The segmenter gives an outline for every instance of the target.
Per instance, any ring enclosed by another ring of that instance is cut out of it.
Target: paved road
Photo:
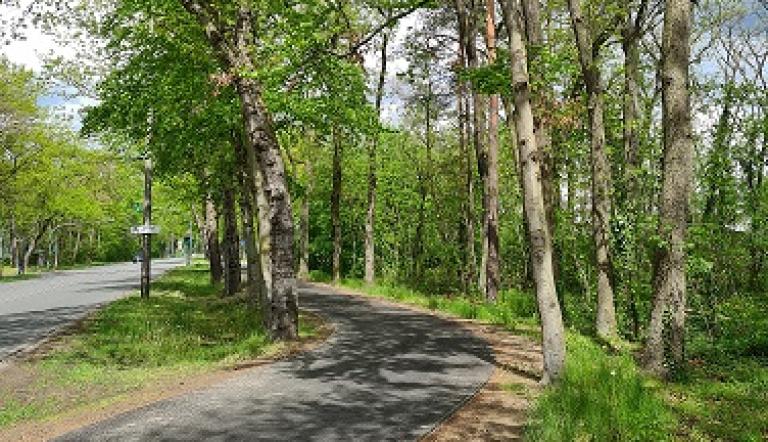
[[[474,393],[490,376],[493,366],[492,352],[486,343],[453,323],[428,315],[397,308],[375,301],[338,295],[315,287],[302,290],[301,302],[303,307],[326,316],[336,324],[336,333],[320,348],[293,359],[247,370],[240,375],[202,390],[146,406],[62,437],[61,441],[157,441],[205,440],[212,441],[264,440],[275,441],[358,441],[415,440],[427,432]]]
[[[140,264],[124,263],[78,270],[64,271],[45,274],[35,279],[6,283],[0,283],[0,361],[19,349],[34,343],[52,331],[82,317],[99,304],[116,299],[138,288],[140,271]],[[169,269],[184,264],[182,258],[168,260],[152,260],[152,276],[157,277]]]

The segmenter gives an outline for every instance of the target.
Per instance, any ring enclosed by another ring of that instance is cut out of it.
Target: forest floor
[[[259,321],[246,300],[241,298],[222,300],[218,297],[219,287],[210,285],[206,268],[192,267],[173,270],[154,283],[151,302],[144,302],[136,296],[124,298],[90,314],[45,341],[17,360],[0,368],[0,440],[42,440],[61,434],[125,411],[200,388],[236,375],[240,369],[270,362],[315,347],[333,331],[316,315],[302,313],[302,341],[291,345],[272,345],[266,339]]]

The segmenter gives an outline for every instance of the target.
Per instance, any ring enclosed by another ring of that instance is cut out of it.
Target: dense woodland
[[[125,231],[141,217],[132,207],[141,197],[141,164],[134,159],[145,152],[152,157],[159,186],[155,206],[165,231],[157,251],[176,252],[178,240],[192,231],[209,260],[212,280],[223,284],[225,296],[243,290],[260,300],[265,323],[276,340],[297,337],[298,278],[402,285],[423,293],[498,305],[512,316],[538,318],[545,359],[544,382],[561,379],[567,358],[566,330],[592,337],[612,348],[632,348],[638,364],[657,376],[680,380],[693,365],[742,360],[763,367],[767,359],[768,139],[768,3],[754,0],[592,0],[314,1],[298,2],[158,0],[73,2],[54,16],[44,13],[49,2],[33,2],[28,14],[51,28],[78,26],[96,42],[79,46],[86,64],[51,63],[53,71],[100,100],[86,112],[80,138],[52,121],[35,103],[45,83],[6,61],[1,64],[0,230],[14,263],[27,260],[41,246],[63,250],[59,262],[127,259],[138,245]],[[247,277],[240,276],[241,255],[247,263]]]

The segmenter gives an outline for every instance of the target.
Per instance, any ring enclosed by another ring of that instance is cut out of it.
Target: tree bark
[[[333,254],[332,271],[334,284],[339,284],[341,277],[341,256],[342,240],[340,208],[341,199],[342,173],[341,167],[342,155],[342,141],[336,128],[333,134],[333,150],[334,148],[333,158],[331,208],[331,215],[333,230]]]
[[[72,262],[73,264],[77,264],[77,257],[78,257],[81,244],[82,237],[82,233],[80,229],[78,228],[77,232],[76,232],[74,245],[72,255]]]
[[[218,215],[215,204],[211,196],[208,196],[205,201],[205,231],[208,254],[208,258],[210,266],[210,277],[213,284],[221,283],[223,273],[221,257],[221,251],[218,232]]]
[[[466,196],[465,207],[465,251],[466,255],[465,276],[465,292],[469,292],[476,280],[477,268],[475,245],[474,181],[473,160],[472,150],[468,147],[470,143],[469,134],[471,130],[470,104],[467,89],[467,82],[457,78],[457,101],[459,124],[459,146],[464,158],[464,167]],[[459,69],[467,69],[467,58],[469,42],[468,31],[468,16],[464,0],[455,0],[455,4],[459,42],[458,61]]]
[[[250,299],[260,301],[263,291],[263,279],[259,252],[257,247],[256,230],[254,226],[254,202],[255,190],[253,177],[250,172],[253,168],[248,159],[245,147],[239,135],[235,135],[234,143],[239,170],[240,203],[242,222],[242,227],[247,263],[247,293]]]
[[[644,355],[644,366],[656,375],[666,375],[684,368],[685,310],[686,306],[685,241],[693,176],[693,141],[688,84],[689,75],[692,4],[691,0],[667,0],[664,18],[662,50],[664,164],[660,208],[659,233],[663,245],[659,251],[654,269],[654,289],[653,306]]]
[[[237,229],[237,220],[235,204],[235,190],[233,184],[228,184],[224,190],[223,195],[223,210],[224,228],[223,253],[225,266],[224,283],[224,295],[229,296],[233,295],[239,290],[241,281],[240,252],[239,241],[239,237]]]
[[[640,142],[638,127],[640,64],[640,50],[639,45],[646,14],[647,0],[642,0],[633,17],[632,11],[628,12],[622,35],[622,48],[624,55],[623,128],[624,166],[622,193],[620,207],[624,207],[627,220],[625,229],[632,229],[637,230],[639,219],[639,202]],[[623,281],[624,288],[626,292],[633,339],[637,340],[640,332],[640,319],[635,290]],[[639,244],[634,241],[627,243],[625,251],[629,265],[628,271],[624,279],[629,282],[637,278],[640,261]],[[633,239],[638,235],[632,235]]]
[[[550,234],[553,241],[553,267],[556,281],[559,273],[558,260],[558,250],[554,242],[556,228],[555,221],[555,210],[559,203],[560,197],[559,188],[555,180],[556,159],[552,147],[552,139],[549,122],[546,116],[547,110],[551,103],[552,90],[548,85],[541,83],[532,93],[535,130],[537,141],[537,148],[543,157],[540,166],[542,177],[542,182],[545,208]],[[544,43],[544,35],[542,25],[540,0],[523,0],[521,5],[525,24],[528,47],[533,49],[528,51],[528,62],[530,67],[542,52]]]
[[[487,200],[488,172],[487,148],[484,136],[486,129],[486,121],[485,114],[486,110],[485,101],[476,88],[472,87],[471,91],[472,101],[472,123],[473,141],[481,184],[481,197],[483,209],[483,235],[481,261],[478,278],[478,288],[484,296],[486,292],[487,272],[486,273],[488,251],[487,232],[487,216],[488,204]],[[476,34],[478,30],[477,17],[478,5],[474,0],[470,0],[467,15],[467,35],[466,40],[467,62],[470,69],[478,68],[479,64],[476,41]]]
[[[376,169],[377,171],[376,156],[380,134],[378,129],[374,132],[369,149],[369,158],[367,206],[365,229],[365,268],[364,279],[367,284],[372,284],[375,279],[375,219],[376,197],[377,180]],[[380,124],[383,93],[386,78],[387,68],[387,53],[388,47],[389,35],[386,31],[382,36],[382,42],[380,56],[381,70],[380,68],[375,100],[375,106],[377,118],[377,125]]]
[[[540,169],[541,156],[537,150],[525,45],[523,41],[523,27],[518,0],[502,0],[504,19],[509,36],[511,76],[515,103],[514,116],[522,175],[527,220],[529,225],[529,239],[537,297],[541,321],[544,362],[544,375],[541,382],[545,384],[556,381],[563,375],[566,354],[565,343],[565,335],[561,311],[556,292],[552,263],[552,244],[545,211]]]
[[[248,2],[240,2],[233,20],[222,20],[217,10],[199,0],[180,0],[185,9],[197,19],[203,29],[215,55],[226,70],[238,74],[233,83],[240,98],[247,149],[253,153],[254,176],[259,200],[265,202],[269,209],[263,214],[259,202],[260,216],[265,218],[260,224],[260,234],[264,240],[260,245],[262,258],[269,261],[268,265],[262,265],[265,283],[264,322],[272,339],[298,339],[298,296],[293,257],[293,216],[279,144],[274,131],[270,115],[263,101],[260,81],[256,78],[239,74],[256,72],[257,67],[251,56],[251,46],[260,43],[253,20],[253,12]]]
[[[300,220],[301,220],[300,256],[299,271],[299,278],[305,280],[309,280],[309,248],[310,210],[309,203],[313,188],[313,169],[311,161],[306,161],[305,168],[307,182],[305,194],[302,200]]]
[[[10,243],[11,265],[18,273],[19,267],[19,240],[16,227],[15,217],[11,217],[10,232]]]
[[[498,214],[499,210],[498,155],[498,142],[499,94],[492,94],[489,99],[488,135],[487,152],[487,198],[485,240],[487,244],[485,298],[487,302],[496,302],[500,285],[499,244],[499,227]],[[496,60],[495,13],[495,0],[486,0],[486,40],[488,63],[490,65],[494,64]]]
[[[569,8],[588,98],[588,110],[590,122],[592,184],[592,227],[596,261],[598,304],[597,308],[596,329],[599,337],[610,340],[616,336],[616,319],[613,288],[611,279],[612,269],[610,258],[610,225],[611,203],[610,178],[611,177],[610,164],[607,157],[604,118],[603,87],[600,70],[595,54],[595,45],[582,13],[581,0],[568,0]]]

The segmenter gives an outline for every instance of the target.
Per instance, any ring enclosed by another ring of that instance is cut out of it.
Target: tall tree
[[[234,294],[239,290],[241,281],[240,252],[239,244],[240,243],[237,226],[237,220],[235,202],[235,184],[230,182],[226,184],[223,190],[223,205],[224,233],[222,242],[224,263],[224,295],[229,296]],[[229,176],[236,176],[235,173]]]
[[[691,117],[689,83],[690,45],[693,1],[689,0],[667,0],[665,8],[662,47],[662,70],[664,166],[660,203],[659,234],[662,243],[654,267],[654,289],[653,306],[644,355],[644,362],[647,369],[656,374],[663,375],[683,368],[684,361],[686,290],[686,261],[685,242],[689,210],[689,200],[692,189],[694,150]]]
[[[487,181],[487,197],[485,240],[487,246],[485,297],[488,302],[495,302],[498,296],[500,282],[499,231],[499,174],[498,170],[499,156],[499,131],[498,127],[499,113],[499,95],[495,93],[489,97],[489,101],[487,161],[488,172]],[[495,0],[486,0],[486,41],[488,64],[492,65],[496,62],[495,7]]]
[[[210,194],[204,200],[205,228],[204,234],[207,246],[206,248],[209,262],[211,282],[215,284],[221,282],[223,273],[218,228],[218,215],[215,204]]]
[[[265,322],[271,335],[278,339],[296,339],[298,335],[298,297],[293,258],[293,219],[290,196],[286,182],[284,166],[278,142],[272,125],[271,116],[264,103],[261,83],[255,76],[242,74],[256,72],[258,67],[252,55],[252,45],[262,42],[257,30],[261,28],[253,22],[254,13],[249,2],[241,2],[233,9],[223,6],[195,0],[180,0],[185,9],[196,18],[202,27],[213,50],[220,62],[234,77],[233,82],[240,98],[247,148],[256,152],[256,165],[260,172],[256,178],[262,180],[258,189],[269,203],[269,231],[268,244],[262,244],[261,252],[268,255],[270,266],[261,270],[270,272],[265,292],[267,303]]]
[[[342,232],[341,221],[342,174],[342,158],[343,152],[342,137],[339,133],[339,128],[333,129],[332,142],[333,151],[332,174],[331,213],[333,232],[333,251],[332,274],[334,284],[339,284],[341,277]]]
[[[376,200],[376,153],[380,137],[379,130],[375,130],[369,148],[368,180],[367,207],[365,229],[365,268],[364,279],[366,283],[370,284],[374,282],[375,276],[375,222]],[[382,102],[387,71],[387,55],[389,39],[389,33],[385,31],[382,35],[382,41],[380,49],[380,67],[375,97],[376,123],[376,127],[380,126]]]
[[[596,323],[596,329],[599,336],[606,339],[612,339],[616,334],[616,319],[610,255],[611,170],[606,151],[606,141],[604,115],[604,88],[601,72],[599,53],[602,41],[593,38],[592,31],[582,12],[582,0],[568,0],[569,9],[583,77],[588,99],[589,126],[591,146],[592,200],[592,225],[597,273],[597,287],[598,301]]]
[[[566,354],[565,341],[565,333],[559,301],[557,297],[552,262],[552,242],[546,218],[540,168],[541,157],[537,149],[527,62],[527,53],[523,37],[523,20],[520,8],[519,0],[501,0],[505,25],[508,31],[512,85],[514,96],[514,115],[525,202],[525,214],[529,227],[529,243],[541,323],[544,361],[544,375],[541,383],[549,383],[558,380],[563,374]]]

